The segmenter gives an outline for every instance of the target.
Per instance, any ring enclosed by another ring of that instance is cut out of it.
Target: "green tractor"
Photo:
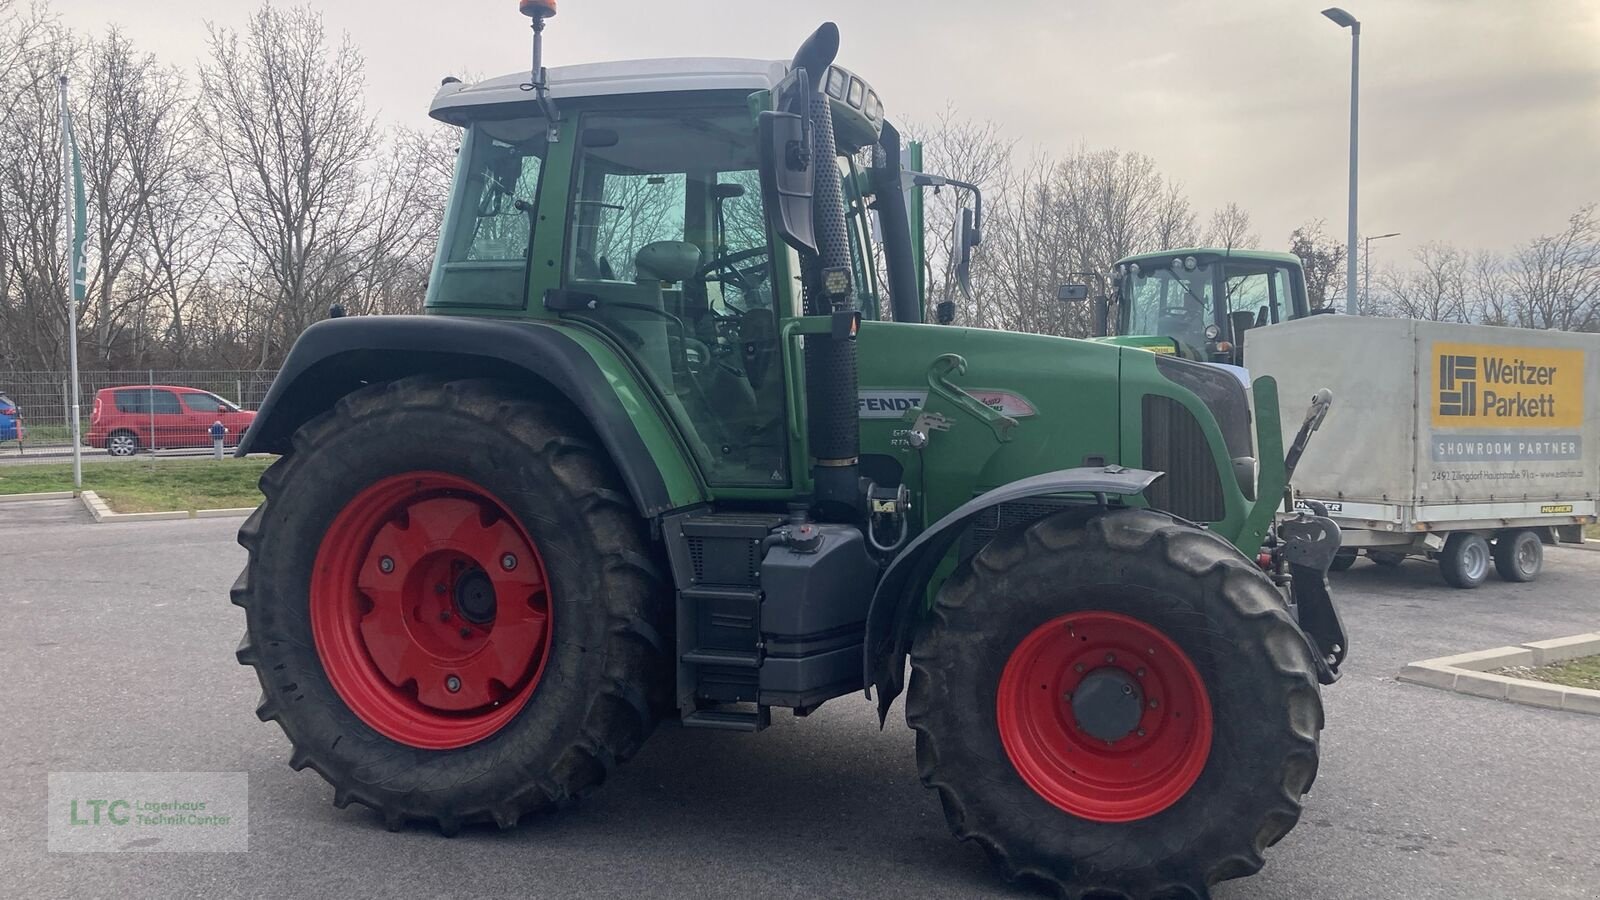
[[[1258,871],[1264,850],[1293,828],[1317,769],[1322,685],[1334,680],[1346,648],[1324,575],[1339,541],[1333,523],[1308,515],[1273,524],[1288,479],[1272,383],[1256,384],[1258,461],[1243,387],[1210,367],[1103,344],[919,323],[912,194],[932,179],[902,165],[902,142],[871,85],[835,62],[839,31],[824,24],[789,61],[644,60],[543,70],[538,39],[554,4],[522,0],[536,30],[533,73],[441,87],[431,115],[463,129],[458,168],[423,316],[333,318],[310,327],[295,345],[239,452],[283,454],[261,479],[266,500],[239,532],[249,560],[231,595],[248,621],[237,659],[255,669],[265,692],[257,713],[286,732],[294,769],[312,768],[333,785],[334,805],[365,804],[396,830],[417,821],[451,834],[475,822],[505,827],[588,794],[660,724],[753,733],[781,709],[803,717],[834,697],[875,691],[881,722],[902,692],[924,782],[937,790],[955,835],[984,845],[1008,877],[1042,880],[1069,894],[1205,896],[1213,882]],[[963,230],[968,251],[982,228],[976,215]]]
[[[1094,296],[1093,334],[1112,343],[1195,360],[1242,366],[1244,335],[1247,330],[1311,315],[1301,260],[1291,254],[1256,250],[1199,248],[1157,251],[1123,258],[1113,266],[1111,296]],[[1067,300],[1091,299],[1087,283],[1062,285],[1061,298]]]

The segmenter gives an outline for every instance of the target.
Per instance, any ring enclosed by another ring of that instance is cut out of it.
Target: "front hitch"
[[[1282,444],[1276,383],[1271,377],[1261,377],[1254,384],[1258,424],[1257,445],[1262,464],[1256,505],[1247,518],[1244,539],[1259,541],[1270,549],[1273,579],[1288,589],[1290,604],[1313,651],[1320,683],[1330,684],[1336,681],[1349,644],[1342,622],[1332,600],[1327,573],[1342,541],[1339,526],[1324,515],[1299,512],[1274,524],[1280,504],[1272,498],[1282,498],[1282,511],[1293,514],[1292,491],[1288,483],[1303,454],[1312,434],[1322,425],[1332,404],[1332,394],[1325,389],[1318,391],[1287,453]]]

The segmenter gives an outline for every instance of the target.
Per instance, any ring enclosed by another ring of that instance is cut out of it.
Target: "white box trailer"
[[[1378,563],[1396,565],[1410,554],[1437,559],[1448,583],[1473,588],[1486,578],[1491,564],[1507,580],[1530,581],[1542,565],[1544,543],[1582,540],[1582,525],[1595,522],[1600,494],[1600,335],[1394,319],[1324,315],[1246,331],[1246,361],[1252,376],[1271,375],[1278,381],[1286,447],[1299,425],[1299,410],[1323,386],[1333,391],[1333,406],[1293,475],[1298,499],[1320,502],[1344,531],[1344,549],[1334,567],[1347,568],[1361,551]]]

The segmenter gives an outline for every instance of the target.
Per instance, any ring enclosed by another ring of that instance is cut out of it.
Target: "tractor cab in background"
[[[1251,329],[1311,315],[1301,260],[1290,254],[1264,251],[1196,248],[1161,251],[1126,257],[1113,266],[1110,297],[1097,297],[1096,337],[1108,342],[1205,362],[1243,365],[1244,333]]]

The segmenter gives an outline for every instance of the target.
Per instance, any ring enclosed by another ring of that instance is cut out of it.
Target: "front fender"
[[[1137,496],[1164,473],[1115,466],[1058,470],[1021,479],[988,491],[957,508],[918,535],[892,562],[877,587],[868,611],[864,682],[877,688],[881,725],[891,705],[904,688],[904,663],[918,619],[915,608],[934,570],[971,523],[982,512],[1003,503],[1044,496],[1064,494],[1092,494],[1103,500],[1109,496]]]
[[[488,377],[503,379],[527,388],[531,395],[545,394],[566,400],[586,419],[613,460],[641,514],[647,517],[704,500],[697,478],[673,443],[670,429],[620,359],[594,336],[572,329],[537,323],[448,316],[365,316],[325,320],[312,325],[297,340],[235,454],[290,452],[292,435],[301,425],[332,407],[339,398],[366,385],[425,373],[454,378]]]

